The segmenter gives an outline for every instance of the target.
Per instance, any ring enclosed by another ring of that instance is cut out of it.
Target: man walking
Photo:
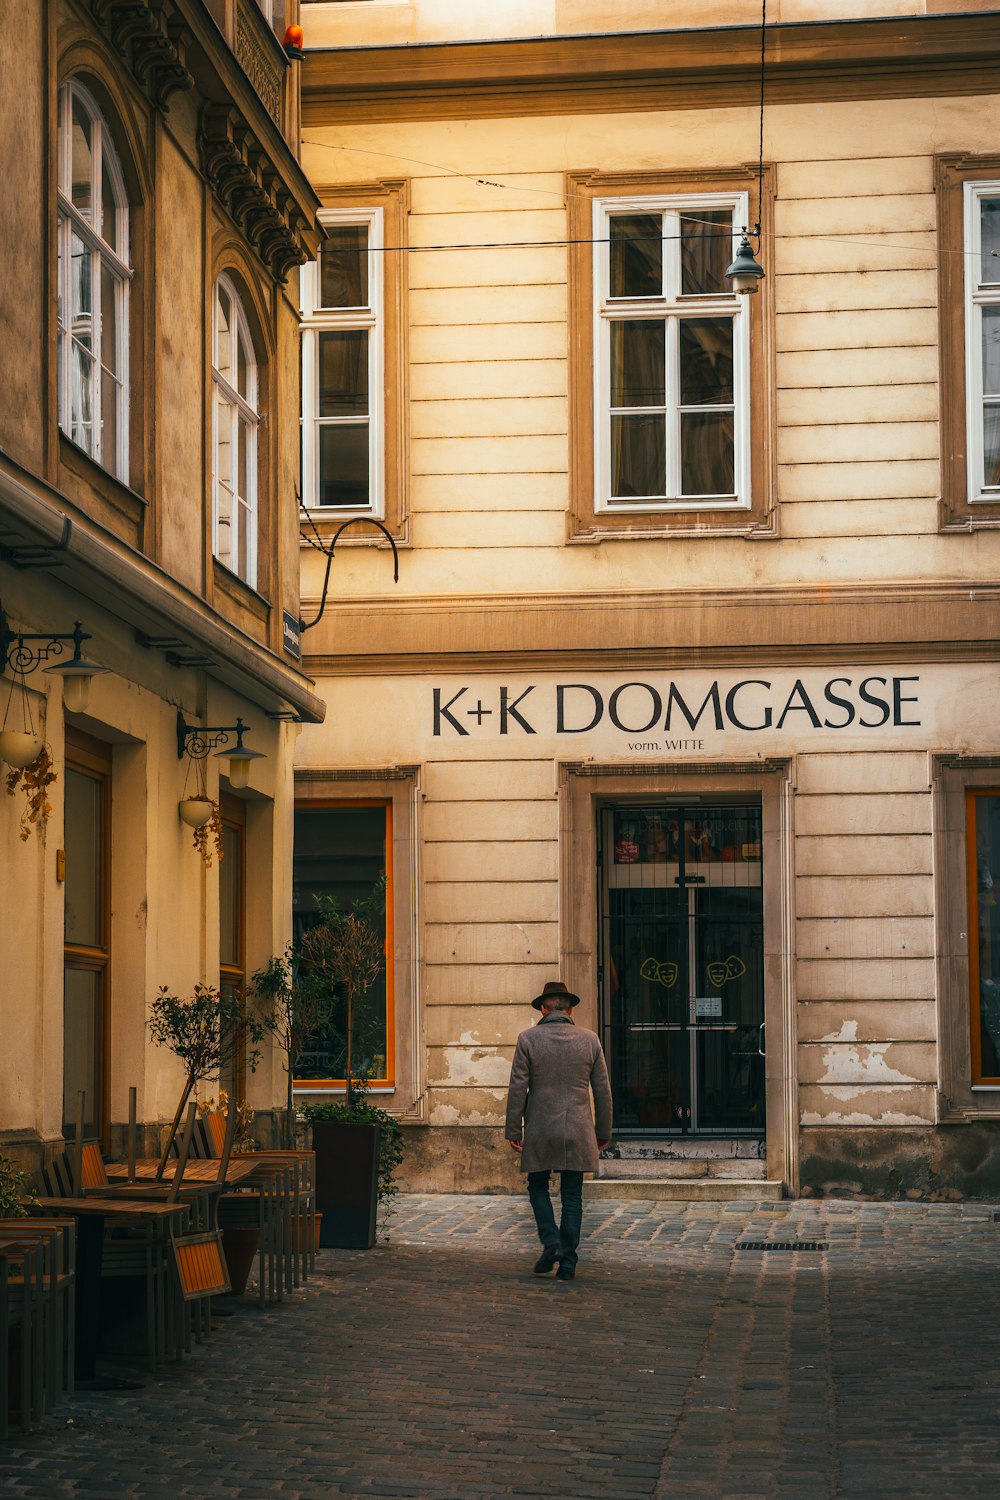
[[[543,1250],[534,1267],[536,1274],[546,1274],[559,1261],[557,1280],[567,1281],[574,1279],[582,1221],[582,1188],[584,1171],[597,1171],[599,1154],[610,1142],[612,1126],[612,1097],[606,1064],[598,1036],[574,1025],[571,1012],[580,1000],[559,981],[550,981],[530,1004],[541,1013],[541,1022],[519,1034],[510,1075],[505,1135],[512,1148],[521,1154],[520,1170],[527,1173],[529,1196]],[[549,1192],[550,1171],[560,1172],[561,1223],[557,1229]]]

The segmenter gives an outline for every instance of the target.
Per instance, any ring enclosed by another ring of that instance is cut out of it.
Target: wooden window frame
[[[98,973],[100,977],[100,1039],[96,1061],[99,1069],[99,1097],[96,1103],[96,1119],[101,1139],[106,1149],[110,1144],[110,1075],[111,1053],[110,1037],[112,960],[111,941],[112,818],[112,762],[110,746],[89,736],[67,728],[65,744],[65,767],[98,782],[101,788],[100,857],[99,877],[101,882],[99,917],[103,944],[92,945],[63,942],[63,973],[70,969]]]
[[[966,815],[966,885],[968,909],[968,933],[969,1027],[971,1062],[970,1080],[972,1089],[992,1088],[1000,1091],[1000,1075],[987,1075],[982,1072],[980,994],[978,883],[976,828],[976,804],[979,799],[989,796],[1000,798],[1000,784],[987,787],[967,788],[965,793]]]
[[[738,504],[665,500],[661,506],[603,508],[598,498],[595,389],[599,366],[596,356],[596,327],[599,316],[595,284],[595,212],[597,205],[625,207],[640,199],[685,201],[702,197],[745,202],[747,221],[762,221],[761,257],[766,269],[774,266],[772,219],[774,168],[765,168],[759,206],[757,167],[749,165],[735,168],[678,172],[567,172],[565,182],[568,218],[569,270],[570,501],[567,536],[569,541],[591,542],[614,538],[711,535],[768,536],[777,533],[775,465],[775,409],[773,272],[765,278],[758,293],[748,298],[749,338],[748,418],[749,496]]]
[[[220,908],[219,946],[220,950],[219,973],[220,989],[229,984],[241,991],[246,981],[246,929],[247,925],[246,886],[246,862],[247,840],[246,807],[241,799],[224,792],[220,794],[220,817],[223,828],[229,828],[236,833],[236,906],[237,964],[227,964],[222,959],[222,928]],[[243,1104],[246,1099],[246,1039],[245,1028],[241,1027],[232,1058],[231,1067],[235,1084],[236,1104]]]
[[[969,868],[975,861],[975,849],[969,850],[969,794],[1000,793],[1000,756],[970,755],[937,755],[931,757],[934,816],[934,887],[938,1069],[938,1124],[961,1125],[980,1120],[1000,1120],[1000,1082],[977,1082],[974,1077],[973,1000],[974,994],[973,915],[969,897]]]
[[[369,242],[369,309],[323,310],[315,305],[318,261],[312,262],[300,272],[302,351],[302,484],[301,511],[305,527],[327,533],[348,519],[370,517],[381,520],[396,542],[408,543],[408,430],[407,401],[408,257],[406,253],[409,185],[405,179],[382,179],[369,185],[315,185],[322,204],[319,222],[336,224],[369,223],[374,233]],[[319,332],[329,328],[372,327],[371,345],[378,357],[369,364],[370,474],[374,481],[369,505],[325,507],[315,503],[318,478],[316,415],[318,396],[316,357]],[[386,545],[378,532],[359,527],[345,533],[344,545]]]
[[[259,363],[249,322],[238,288],[230,277],[221,271],[213,285],[211,342],[212,356],[212,544],[215,560],[250,589],[257,591],[259,569],[260,455],[259,451],[260,405]],[[219,551],[219,411],[223,401],[231,407],[231,436],[235,437],[231,461],[235,471],[232,495],[230,560],[223,558]],[[218,305],[222,291],[228,297],[232,314],[231,338],[245,349],[247,362],[247,396],[243,397],[220,372],[218,366]],[[248,428],[247,496],[239,495],[239,446],[241,422]],[[247,531],[247,576],[238,570],[239,539],[244,523]]]
[[[968,230],[968,207],[971,190],[994,185],[1000,197],[1000,154],[982,155],[950,154],[937,156],[935,163],[937,202],[939,289],[939,344],[941,407],[941,469],[940,530],[965,532],[1000,527],[1000,492],[993,498],[973,498],[972,465],[981,449],[981,424],[979,411],[973,411],[976,379],[970,372],[978,353],[969,335],[974,320]]]
[[[57,314],[58,344],[58,419],[60,430],[91,460],[127,486],[130,478],[130,294],[133,271],[131,260],[131,211],[125,177],[112,131],[98,102],[80,78],[71,75],[61,85],[58,98],[57,238],[58,242],[58,306],[66,320]],[[72,347],[74,340],[69,312],[71,305],[71,246],[74,235],[87,245],[92,257],[91,286],[92,353],[96,380],[96,397],[92,414],[90,443],[76,436],[73,420]],[[72,109],[77,102],[89,117],[93,133],[91,190],[94,205],[103,200],[102,188],[105,172],[109,171],[116,214],[116,248],[86,220],[71,202]],[[115,360],[119,390],[116,400],[116,448],[113,456],[103,452],[104,289],[102,271],[107,269],[114,284],[116,341]]]
[[[395,929],[393,835],[393,797],[323,798],[296,799],[295,811],[315,811],[381,807],[385,814],[385,886],[386,898],[384,954],[385,959],[386,1059],[386,1075],[370,1080],[370,1088],[377,1092],[394,1092],[396,1087],[395,965],[395,948],[393,937]],[[343,1093],[346,1089],[346,1078],[333,1079],[293,1079],[293,1091],[323,1093]]]

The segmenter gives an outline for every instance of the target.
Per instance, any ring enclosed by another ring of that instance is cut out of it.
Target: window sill
[[[60,429],[59,436],[59,452],[60,466],[87,485],[127,520],[137,527],[142,524],[149,502],[138,492],[98,462]],[[68,492],[67,497],[84,509],[79,497]]]
[[[640,514],[602,513],[601,517],[585,524],[577,524],[567,538],[569,544],[590,544],[608,541],[655,539],[675,537],[688,539],[702,537],[708,538],[733,537],[749,540],[768,540],[778,538],[777,515],[773,511],[765,523],[747,513],[714,512],[709,519],[704,512],[685,512],[681,514]]]
[[[300,549],[309,547],[317,534],[325,540],[332,536],[338,527],[348,522],[376,522],[385,527],[399,547],[409,547],[411,543],[406,525],[395,526],[384,516],[368,511],[353,511],[307,510],[300,507]],[[346,531],[338,545],[349,546],[379,546],[388,548],[388,543],[384,534],[374,525],[370,532],[366,532],[359,526]]]
[[[264,623],[269,618],[271,610],[271,602],[252,586],[248,584],[217,558],[213,556],[213,569],[215,584],[224,593],[235,602],[253,613]]]

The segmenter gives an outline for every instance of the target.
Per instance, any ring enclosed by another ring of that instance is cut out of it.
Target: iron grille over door
[[[609,807],[600,811],[599,946],[602,1037],[613,1076],[616,1134],[641,1136],[680,1134],[764,1135],[764,1048],[761,814],[759,805],[667,803]]]

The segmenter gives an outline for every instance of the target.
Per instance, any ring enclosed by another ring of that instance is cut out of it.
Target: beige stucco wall
[[[181,994],[219,979],[219,865],[206,869],[177,813],[188,764],[177,759],[177,711],[194,724],[251,726],[247,744],[267,758],[254,762],[246,805],[246,964],[249,972],[285,948],[291,929],[292,749],[296,728],[268,717],[308,689],[282,650],[282,611],[297,613],[298,331],[297,267],[280,283],[253,246],[251,221],[230,219],[203,170],[198,137],[201,108],[237,66],[220,34],[203,57],[188,36],[181,47],[198,74],[159,111],[144,92],[146,68],[134,74],[85,5],[30,5],[17,32],[0,38],[3,75],[19,82],[0,96],[0,137],[9,188],[0,227],[6,270],[0,293],[4,338],[0,353],[0,480],[5,544],[17,548],[36,534],[18,532],[17,495],[23,491],[69,550],[21,570],[18,557],[0,553],[0,603],[15,631],[66,631],[80,618],[89,636],[84,653],[108,670],[94,679],[87,714],[65,716],[59,680],[37,670],[27,679],[36,720],[41,721],[56,771],[48,822],[20,839],[23,793],[7,796],[0,782],[0,1150],[14,1150],[36,1165],[62,1134],[64,892],[57,875],[57,853],[64,848],[65,731],[72,726],[111,747],[110,1122],[117,1128],[127,1119],[129,1086],[137,1086],[139,1119],[153,1128],[173,1115],[181,1083],[180,1064],[148,1044],[147,1003],[162,983]],[[142,456],[122,485],[59,435],[56,387],[56,100],[67,75],[80,76],[98,99],[125,167],[131,210],[133,280],[130,355],[133,452]],[[259,595],[212,564],[211,294],[220,265],[242,278],[264,390],[260,426],[261,566]],[[263,1113],[285,1102],[282,1061],[269,1049],[248,1084],[248,1099]],[[274,143],[273,128],[251,94],[241,106],[306,204],[292,159]],[[102,547],[100,568],[73,555],[81,535]],[[227,764],[209,756],[207,793],[217,798]],[[13,679],[0,678],[0,720]],[[207,652],[191,634],[204,628],[213,644]]]
[[[559,682],[591,682],[605,695],[634,674],[582,671],[497,677],[367,677],[323,684],[329,703],[328,726],[305,730],[298,750],[301,765],[352,767],[420,763],[419,864],[399,877],[419,877],[420,973],[427,1121],[432,1125],[500,1125],[513,1041],[532,1016],[526,1004],[545,982],[582,960],[571,950],[559,866],[567,838],[559,803],[560,764],[580,760],[605,767],[709,767],[700,790],[708,800],[725,764],[785,756],[792,761],[793,806],[788,860],[794,873],[788,899],[794,980],[799,1115],[803,1126],[914,1126],[936,1120],[937,1054],[932,756],[937,753],[989,754],[1000,730],[995,707],[1000,676],[993,665],[966,668],[885,663],[768,672],[772,687],[755,697],[782,705],[798,679],[817,706],[832,677],[863,679],[901,677],[902,719],[918,722],[836,730],[813,726],[796,711],[780,731],[717,730],[711,710],[694,734],[682,724],[684,747],[675,749],[662,731],[629,736],[605,721],[590,734],[557,734],[553,696]],[[712,679],[725,691],[748,672],[664,673],[644,669],[633,675],[668,692],[672,681],[689,704],[700,704]],[[462,738],[439,719],[435,735],[434,691],[446,706],[464,684],[467,700],[494,708],[493,719]],[[503,684],[512,698],[532,687],[521,707],[536,733],[498,734],[496,709]],[[592,998],[585,994],[580,1016],[585,1025],[598,1024]],[[620,699],[621,712],[645,710],[645,694]],[[596,946],[596,911],[589,945]]]
[[[629,668],[629,619],[739,589],[759,598],[762,622],[780,589],[837,609],[837,585],[857,590],[840,605],[844,640],[858,640],[857,612],[890,584],[905,593],[959,580],[970,587],[996,579],[1000,538],[994,531],[948,536],[939,532],[938,260],[934,154],[995,151],[995,99],[973,97],[768,105],[763,156],[775,166],[774,252],[766,267],[776,315],[778,537],[756,541],[718,536],[567,542],[571,441],[568,393],[565,172],[694,169],[745,162],[756,139],[757,111],[743,108],[307,126],[303,158],[317,186],[402,175],[410,180],[409,273],[410,533],[396,586],[383,550],[361,544],[337,550],[334,608],[307,641],[329,710],[326,726],[304,729],[296,757],[300,770],[416,764],[421,792],[418,931],[426,1118],[433,1127],[499,1124],[511,1047],[539,984],[579,958],[566,950],[565,834],[559,816],[560,761],[576,758],[606,766],[705,762],[704,797],[732,759],[778,756],[791,765],[782,944],[790,969],[788,1024],[796,1130],[832,1139],[849,1130],[918,1132],[941,1117],[940,1007],[968,1002],[941,992],[935,887],[934,756],[996,754],[996,670],[941,638],[928,643],[928,659],[881,657],[879,638],[797,661],[794,640],[754,626],[752,607],[714,634],[684,636],[699,668],[685,674],[664,613],[659,659],[652,626]],[[565,653],[564,682],[601,678],[599,631],[584,638],[571,614],[598,597],[614,639],[616,681],[670,677],[692,690],[754,654],[743,674],[783,682],[798,676],[920,675],[921,723],[875,732],[814,731],[799,713],[782,734],[708,734],[697,748],[625,751],[612,735],[498,739],[495,717],[468,739],[432,735],[432,687],[495,703],[500,684],[551,686]],[[496,635],[470,647],[461,622],[490,600]],[[527,638],[543,659],[502,664],[509,637],[523,653]],[[306,604],[319,590],[317,560],[303,554]],[[380,618],[410,623],[396,629],[380,660]],[[356,660],[345,657],[338,608]],[[439,651],[410,671],[406,656]],[[423,621],[434,620],[433,647],[422,638]]]
[[[363,126],[309,127],[303,158],[315,182],[358,181],[405,172],[411,179],[410,243],[417,246],[529,241],[529,248],[409,252],[412,542],[397,588],[381,554],[362,546],[339,553],[336,582],[340,597],[384,598],[662,588],[666,558],[662,541],[564,544],[569,458],[566,343],[567,256],[561,244],[530,249],[530,242],[566,238],[563,171],[700,167],[742,161],[756,124],[749,110],[735,109],[633,115]],[[932,155],[945,150],[986,151],[994,144],[993,100],[975,98],[778,106],[766,112],[765,157],[778,163],[773,276],[777,333],[778,488],[782,537],[778,544],[704,538],[670,541],[669,573],[688,587],[847,582],[869,579],[993,578],[1000,558],[997,535],[944,536],[937,534],[938,454],[937,269]],[[304,557],[303,592],[307,600],[318,592],[319,560]],[[504,185],[484,188],[473,179],[486,176]]]

